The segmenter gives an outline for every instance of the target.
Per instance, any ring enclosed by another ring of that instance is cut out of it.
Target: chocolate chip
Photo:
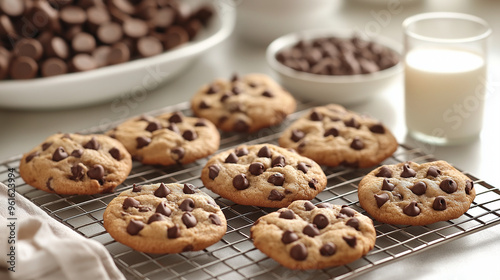
[[[227,93],[227,92],[223,94],[220,99],[220,102],[224,102],[231,96],[233,95],[231,93]]]
[[[440,189],[449,194],[450,194],[456,191],[458,187],[457,183],[454,180],[450,179],[444,179],[440,184]]]
[[[421,211],[419,207],[417,206],[417,202],[413,201],[408,204],[408,205],[403,208],[403,211],[406,215],[411,216],[415,216],[419,215]]]
[[[349,219],[346,223],[346,225],[354,228],[355,229],[359,231],[359,220],[356,218],[353,218]]]
[[[181,123],[183,120],[183,114],[180,112],[174,112],[168,119],[169,122],[172,123]]]
[[[372,132],[378,134],[383,134],[385,133],[385,129],[383,125],[381,124],[375,124],[373,125],[368,129]]]
[[[81,149],[76,149],[72,151],[70,155],[76,158],[81,158],[81,155],[82,157],[84,151]]]
[[[217,165],[211,165],[208,167],[209,171],[209,178],[213,180],[217,177],[220,171],[220,167]]]
[[[392,176],[392,172],[388,167],[384,166],[382,166],[379,170],[377,174],[374,176],[378,177],[382,177],[391,178]]]
[[[298,235],[293,232],[289,230],[286,230],[283,234],[281,240],[283,244],[288,244],[293,242],[299,239]]]
[[[26,158],[26,163],[30,162],[34,157],[39,156],[40,153],[37,151],[30,153]]]
[[[183,132],[182,135],[183,138],[188,141],[192,141],[196,139],[197,139],[198,136],[196,132],[192,130],[187,130]]]
[[[329,242],[325,244],[320,248],[320,254],[323,256],[331,256],[335,254],[336,252],[336,246],[332,243]]]
[[[139,206],[139,212],[150,212],[151,210],[151,208],[146,206]]]
[[[244,132],[248,131],[249,127],[249,126],[245,121],[241,120],[237,120],[234,125],[234,127],[233,127],[236,132]]]
[[[348,127],[352,127],[358,129],[359,129],[360,125],[358,121],[354,118],[354,117],[347,121],[344,121],[345,126]]]
[[[305,174],[308,172],[310,165],[309,167],[306,163],[302,162],[299,162],[297,165],[297,169],[301,171]]]
[[[317,179],[313,178],[308,182],[308,186],[313,189],[315,190],[317,189],[316,186],[318,183]]]
[[[231,90],[233,94],[238,95],[243,91],[239,88],[240,87],[235,86],[231,88]]]
[[[306,259],[308,255],[307,249],[305,245],[301,243],[298,243],[291,248],[290,252],[290,256],[294,259],[298,261],[302,261]]]
[[[114,147],[115,148],[110,149],[109,152],[112,157],[116,160],[120,160],[121,159],[121,155],[120,150]]]
[[[315,121],[321,121],[323,119],[323,115],[320,113],[314,110],[310,113],[309,118],[310,120]]]
[[[210,104],[207,101],[203,100],[199,103],[199,104],[198,108],[202,109],[206,109],[211,108]]]
[[[162,183],[160,183],[160,186],[155,190],[154,195],[157,197],[163,198],[170,194],[171,192],[171,190],[166,186]]]
[[[354,236],[343,236],[343,240],[351,247],[354,248],[356,246],[357,242],[357,238]]]
[[[307,201],[304,203],[304,207],[306,211],[310,211],[316,208],[316,206],[314,206],[314,204],[309,201]]]
[[[195,226],[196,226],[197,222],[196,218],[189,212],[185,212],[182,216],[181,218],[183,222],[186,226],[187,228],[191,228]]]
[[[441,175],[441,171],[435,167],[433,166],[429,167],[429,168],[427,172],[426,177],[439,177],[437,176]]]
[[[262,96],[270,98],[274,97],[274,94],[271,92],[267,90],[266,89],[263,93],[262,91]]]
[[[421,195],[425,193],[427,188],[427,185],[425,184],[426,183],[421,181],[416,183],[410,188],[413,193],[417,195]]]
[[[285,197],[285,195],[274,189],[272,189],[268,197],[269,200],[276,201],[280,201],[284,199]]]
[[[167,130],[168,129],[176,133],[176,134],[180,134],[180,131],[178,127],[175,123],[171,123],[167,126]]]
[[[248,154],[248,152],[247,148],[243,147],[239,149],[238,149],[235,151],[237,156],[239,157],[244,156]]]
[[[163,215],[158,213],[155,213],[151,215],[147,222],[147,224],[151,224],[151,223],[159,221],[163,221],[166,220],[164,215],[163,217]]]
[[[358,137],[356,136],[352,141],[350,147],[355,150],[362,150],[364,148],[364,144],[362,140]]]
[[[222,225],[222,223],[220,217],[217,215],[212,213],[209,215],[209,219],[212,223],[213,224],[218,225]]]
[[[225,162],[226,163],[236,163],[238,162],[238,158],[236,154],[233,152],[232,152],[226,157]]]
[[[168,228],[167,233],[167,237],[170,239],[174,239],[180,237],[181,234],[180,229],[177,225],[172,226],[174,227]]]
[[[416,171],[411,168],[409,164],[404,164],[403,166],[403,170],[400,176],[404,178],[414,177],[416,175]]]
[[[293,211],[289,209],[285,209],[287,210],[282,211],[279,216],[279,218],[286,219],[294,219],[295,217],[295,215]]]
[[[304,138],[305,137],[305,133],[303,131],[295,129],[293,129],[291,133],[291,139],[292,141],[297,142]]]
[[[85,175],[85,171],[82,165],[80,164],[76,164],[71,167],[71,172],[72,174],[70,178],[72,180],[78,181],[83,179]]]
[[[343,206],[340,211],[339,213],[344,215],[348,217],[354,217],[355,213],[355,212],[356,211],[351,208],[347,206]]]
[[[47,180],[46,185],[46,186],[50,191],[54,191],[53,187],[51,185],[51,181],[54,179],[51,177]]]
[[[52,158],[52,160],[57,162],[62,160],[68,157],[68,155],[64,149],[63,147],[58,147],[54,152]]]
[[[53,143],[51,142],[45,142],[47,143],[43,143],[42,146],[42,151],[44,151],[50,147]]]
[[[195,207],[194,199],[193,201],[191,198],[187,198],[183,200],[179,207],[182,211],[187,212],[189,212],[192,211]]]
[[[142,188],[142,186],[140,185],[133,184],[132,192],[141,192]]]
[[[474,187],[474,182],[469,180],[467,180],[466,183],[465,190],[466,194],[468,194],[469,195]]]
[[[143,147],[147,146],[151,143],[151,139],[147,137],[146,137],[141,136],[136,138],[137,145],[136,148],[139,149],[143,148]]]
[[[100,147],[100,145],[95,138],[96,137],[92,137],[87,143],[82,146],[87,149],[98,150]]]
[[[325,215],[321,214],[317,214],[314,218],[312,223],[316,225],[318,229],[322,229],[329,225],[329,221],[327,217]]]
[[[236,73],[234,73],[231,78],[231,82],[233,83],[239,80],[238,74]]]
[[[144,228],[144,224],[142,221],[134,220],[130,220],[130,221],[126,229],[127,233],[131,235],[136,235]]]
[[[168,208],[165,201],[163,201],[156,207],[155,212],[156,213],[158,213],[168,217],[171,215],[172,211],[170,208]]]
[[[383,193],[379,194],[375,194],[374,197],[376,201],[377,205],[379,208],[386,203],[389,199],[389,195],[386,193]]]
[[[269,177],[267,181],[272,184],[276,186],[283,186],[283,184],[285,180],[284,175],[280,173],[277,173],[270,176]]]
[[[447,208],[446,203],[446,201],[444,197],[442,196],[437,196],[434,201],[433,204],[433,209],[437,211],[441,211],[446,209]]]
[[[197,189],[194,185],[190,184],[186,184],[188,183],[184,184],[183,189],[184,194],[195,194]]]
[[[140,202],[135,199],[131,197],[127,197],[124,201],[122,207],[125,211],[126,210],[131,207],[138,208],[140,206]]]
[[[176,147],[171,150],[172,158],[177,161],[179,161],[184,157],[185,153],[185,152],[184,148],[180,147]]]
[[[216,93],[219,89],[220,88],[216,85],[211,85],[207,88],[206,93],[208,94],[212,94]]]
[[[264,146],[258,151],[257,155],[258,157],[262,157],[271,158],[271,152],[269,148],[267,147],[269,146]]]
[[[153,121],[151,123],[150,121],[145,129],[146,130],[150,132],[152,132],[158,130],[162,128],[162,126],[159,122]]]
[[[203,127],[207,126],[206,122],[204,121],[206,120],[199,118],[201,119],[198,119],[194,126],[197,127]]]
[[[97,180],[102,180],[105,174],[105,171],[102,165],[96,164],[95,163],[87,172],[87,176],[88,174],[89,178]]]
[[[385,190],[390,191],[394,190],[395,186],[394,184],[390,183],[388,179],[384,177],[382,185],[382,190]]]
[[[237,174],[233,179],[232,183],[234,187],[238,190],[243,190],[248,188],[249,186],[249,182],[245,174]]]
[[[331,128],[326,131],[325,132],[323,136],[326,137],[330,136],[330,135],[334,137],[340,136],[339,135],[339,130],[336,128]]]
[[[281,155],[280,155],[276,157],[272,160],[271,166],[274,167],[284,167],[286,165],[286,161],[284,157]]]
[[[320,234],[320,232],[315,224],[307,224],[303,229],[303,233],[311,237],[314,237]]]
[[[333,205],[329,203],[325,203],[327,202],[319,204],[316,206],[319,208],[333,209]]]

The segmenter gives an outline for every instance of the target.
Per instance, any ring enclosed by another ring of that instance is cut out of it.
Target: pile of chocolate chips
[[[346,75],[367,74],[383,70],[391,67],[395,65],[399,62],[399,55],[392,50],[380,44],[370,41],[363,40],[356,36],[350,38],[327,37],[310,40],[301,40],[292,47],[279,51],[276,55],[276,59],[284,65],[298,71],[322,75]]]
[[[0,4],[0,79],[31,79],[39,76],[46,77],[95,69],[100,67],[122,63],[133,59],[153,56],[178,46],[194,38],[201,29],[207,25],[213,14],[212,7],[202,6],[192,10],[176,0],[2,0]]]

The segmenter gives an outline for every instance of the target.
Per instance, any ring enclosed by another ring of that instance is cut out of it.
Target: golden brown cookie
[[[293,269],[316,269],[347,264],[363,256],[375,246],[376,232],[371,219],[346,206],[333,205],[328,203],[323,203],[316,206],[308,201],[300,200],[292,203],[288,208],[284,208],[259,218],[251,229],[251,234],[255,247],[284,266]]]
[[[358,188],[358,195],[360,204],[372,217],[378,221],[391,224],[416,225],[423,225],[458,218],[468,210],[475,197],[474,182],[443,160],[421,164],[410,162],[401,163],[394,165],[384,165],[367,174],[360,182]]]
[[[295,200],[306,199],[310,200],[325,188],[327,181],[326,177],[320,166],[310,159],[299,155],[292,151],[270,144],[249,145],[243,145],[236,148],[222,152],[212,157],[206,164],[202,171],[201,179],[206,187],[216,193],[239,204],[267,207],[285,207]]]
[[[207,85],[202,86],[196,94],[191,98],[191,106],[192,110],[196,115],[210,120],[219,128],[224,131],[249,132],[253,132],[263,128],[281,123],[287,116],[295,111],[296,103],[292,95],[268,76],[261,74],[249,74],[242,77],[235,76],[230,80],[218,79]]]
[[[185,251],[196,251],[201,250],[219,241],[226,232],[227,224],[224,214],[212,198],[190,184],[161,184],[136,185],[131,189],[123,192],[109,203],[104,213],[104,226],[108,233],[117,241],[141,252],[160,254],[171,253],[179,253]]]
[[[153,164],[170,165],[178,163],[183,164],[190,163],[214,153],[218,149],[220,141],[220,136],[216,127],[209,121],[200,118],[184,116],[181,112],[175,112],[154,116],[142,116],[133,118],[124,122],[106,133],[108,135],[115,138],[123,144],[130,153],[134,159],[140,161],[145,164]]]
[[[36,188],[49,192],[61,194],[93,194],[113,191],[117,186],[125,180],[131,171],[132,163],[130,155],[122,144],[116,140],[104,135],[56,134],[49,137],[41,144],[31,150],[22,157],[19,168],[21,176],[26,183]]]
[[[398,146],[397,141],[388,128],[375,119],[359,115],[339,105],[330,104],[325,106],[316,107],[290,125],[282,134],[279,140],[280,146],[294,149],[300,154],[310,158],[322,165],[335,166],[344,165],[364,168],[378,164],[394,153]]]

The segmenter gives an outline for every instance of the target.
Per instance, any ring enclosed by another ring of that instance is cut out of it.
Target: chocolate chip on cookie
[[[247,132],[253,132],[266,127],[279,124],[290,114],[295,111],[296,102],[290,93],[285,90],[268,76],[261,74],[250,74],[234,80],[230,80],[218,79],[203,87],[195,94],[191,100],[191,107],[193,111],[197,116],[205,118],[211,121],[224,131]]]
[[[359,184],[358,193],[360,204],[366,211],[378,221],[391,224],[424,225],[436,222],[458,218],[468,210],[475,197],[475,192],[472,181],[466,176],[443,160],[421,164],[408,162],[392,165],[385,165],[374,170],[364,177]]]
[[[138,251],[157,254],[178,253],[185,251],[196,251],[201,250],[219,241],[225,233],[227,224],[224,214],[211,197],[189,184],[161,184],[144,185],[140,186],[136,185],[131,189],[123,192],[109,203],[104,213],[104,227],[114,239]]]
[[[351,167],[369,167],[381,162],[391,155],[398,148],[398,143],[389,130],[377,120],[351,112],[339,105],[331,104],[314,108],[290,125],[282,134],[279,140],[280,146],[294,149],[300,154],[314,160],[319,164],[331,166],[345,165]]]
[[[287,208],[283,208],[259,218],[250,230],[255,247],[282,265],[292,269],[316,269],[347,264],[363,256],[375,246],[376,233],[372,220],[349,207],[322,203],[320,208],[314,205],[309,201],[299,200],[291,203]]]
[[[178,163],[183,164],[190,163],[198,159],[203,158],[213,153],[219,148],[220,136],[215,126],[209,121],[198,118],[185,116],[180,112],[174,112],[155,116],[143,116],[130,119],[119,125],[107,133],[122,143],[134,158],[145,164],[153,164],[170,165]]]
[[[243,146],[222,152],[212,157],[206,164],[202,171],[201,179],[206,187],[225,198],[240,204],[268,207],[283,207],[289,205],[292,201],[302,199],[312,199],[326,187],[326,177],[319,165],[310,159],[306,158],[286,149],[270,144],[259,144],[261,145]]]
[[[19,167],[22,178],[28,184],[36,188],[49,192],[54,192],[60,194],[93,194],[113,191],[117,186],[125,180],[131,170],[132,164],[130,155],[122,144],[113,138],[103,135],[58,134],[48,137],[45,141],[23,156]]]

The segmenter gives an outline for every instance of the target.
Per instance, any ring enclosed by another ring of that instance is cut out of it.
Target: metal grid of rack
[[[223,198],[203,187],[199,175],[207,159],[198,160],[194,163],[182,166],[148,166],[135,162],[128,178],[111,194],[65,196],[43,192],[24,183],[17,173],[20,155],[0,163],[0,181],[7,182],[8,170],[13,167],[16,171],[17,192],[27,198],[57,220],[85,237],[98,241],[106,247],[118,266],[129,279],[245,279],[249,278],[264,279],[348,279],[396,260],[500,223],[500,190],[469,174],[465,174],[474,180],[477,196],[470,209],[458,219],[440,222],[424,226],[402,226],[385,224],[374,221],[377,237],[375,248],[366,255],[358,260],[346,265],[319,270],[293,271],[281,266],[254,247],[250,235],[250,227],[260,217],[277,209],[238,205]],[[227,232],[221,241],[201,251],[176,254],[155,255],[138,252],[113,240],[102,225],[102,217],[107,204],[122,191],[128,189],[134,184],[159,183],[191,183],[212,196],[225,214],[228,224]],[[357,169],[342,167],[323,167],[328,179],[327,188],[311,201],[315,203],[328,202],[335,204],[348,205],[362,213],[367,214],[359,205],[357,198],[357,184],[372,169]],[[241,144],[276,143],[282,129],[314,104],[299,104],[298,111],[294,114],[282,125],[262,130],[250,135],[222,133],[220,150],[233,148]],[[409,161],[420,163],[434,160],[432,156],[426,154],[419,150],[400,145],[397,151],[382,164],[390,164]],[[169,111],[181,110],[190,115],[187,102],[148,113],[153,115]],[[85,133],[99,133],[113,126],[90,129]]]

